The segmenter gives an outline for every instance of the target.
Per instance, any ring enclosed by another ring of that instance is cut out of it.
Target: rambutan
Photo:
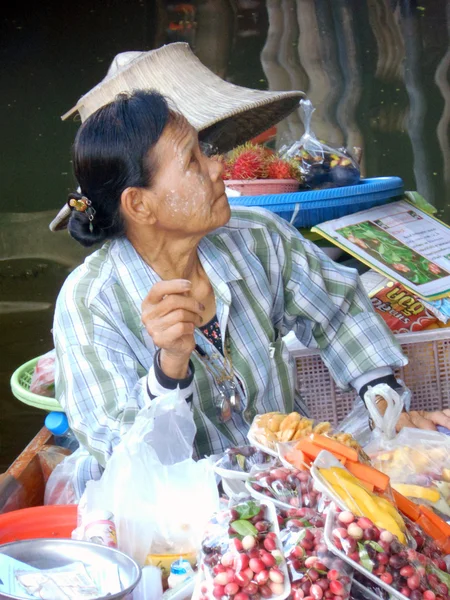
[[[236,180],[261,179],[266,177],[266,170],[267,154],[264,147],[256,144],[246,143],[234,149],[229,156],[229,162],[231,166],[231,179]]]
[[[267,179],[290,179],[294,178],[292,166],[290,163],[278,157],[275,156],[267,162]]]

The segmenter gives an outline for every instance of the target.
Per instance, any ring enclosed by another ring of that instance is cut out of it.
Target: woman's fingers
[[[418,411],[413,411],[409,413],[411,420],[416,428],[427,430],[436,430],[435,426],[429,418],[429,413]]]
[[[408,427],[415,428],[416,426],[411,419],[410,414],[411,413],[402,413],[397,423],[396,427],[396,431],[398,432],[405,427]]]
[[[438,425],[450,429],[450,411],[447,409],[442,411],[434,411],[425,413],[427,419],[429,419],[433,424]]]
[[[153,285],[143,303],[147,303],[155,305],[159,303],[165,296],[173,294],[185,294],[186,292],[190,292],[192,286],[190,280],[180,279],[173,279],[175,280],[160,281]]]

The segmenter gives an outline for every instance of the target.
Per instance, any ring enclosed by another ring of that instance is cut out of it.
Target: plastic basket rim
[[[290,196],[285,202],[284,206],[290,204],[294,205],[300,202],[306,203],[317,201],[323,201],[338,200],[346,198],[360,198],[366,196],[370,197],[372,194],[389,193],[389,197],[404,193],[404,182],[400,177],[394,176],[385,176],[387,177],[367,178],[354,185],[323,189],[319,190],[299,191],[276,195],[274,196]],[[243,199],[248,202],[274,195],[268,194],[257,196],[242,196],[229,198],[230,202],[237,204]]]
[[[17,368],[13,373],[10,380],[11,391],[18,400],[30,406],[48,411],[52,411],[63,412],[63,409],[56,399],[36,394],[24,388],[20,381],[21,377],[26,373],[31,374],[41,356],[38,356],[26,362]]]
[[[450,328],[443,328],[441,329],[423,330],[423,331],[398,334],[393,334],[394,337],[400,345],[411,344],[417,344],[425,342],[432,342],[450,339]],[[302,349],[291,350],[290,353],[293,359],[311,356],[315,356],[320,354],[319,350],[315,348],[306,348]]]

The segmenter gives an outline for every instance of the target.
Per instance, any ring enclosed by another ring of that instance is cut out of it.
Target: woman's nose
[[[224,171],[224,166],[223,162],[215,158],[208,158],[209,164],[209,168],[210,176],[213,181],[216,181],[221,178]]]

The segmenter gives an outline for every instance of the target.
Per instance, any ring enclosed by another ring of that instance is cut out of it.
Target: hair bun
[[[104,242],[107,237],[105,231],[96,225],[95,222],[90,221],[86,212],[81,212],[73,210],[69,219],[68,228],[69,234],[77,241],[84,246],[87,247]]]

